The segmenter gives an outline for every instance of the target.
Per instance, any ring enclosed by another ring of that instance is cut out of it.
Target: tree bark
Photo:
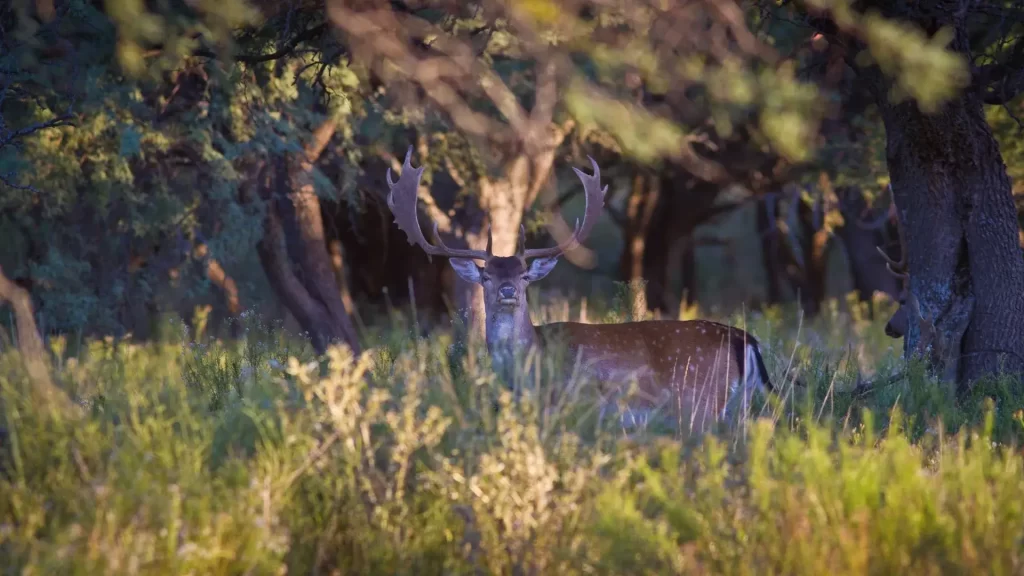
[[[274,290],[309,336],[316,351],[322,355],[332,342],[346,343],[356,355],[360,352],[357,334],[343,302],[328,249],[320,203],[313,186],[314,163],[329,142],[336,128],[336,121],[329,119],[318,126],[304,152],[296,157],[285,157],[278,162],[264,165],[256,182],[266,203],[264,235],[257,248],[263,267]],[[270,178],[270,164],[276,164],[277,178]]]
[[[715,206],[720,189],[718,184],[697,179],[687,174],[677,167],[672,167],[662,171],[655,185],[659,191],[653,200],[656,207],[653,211],[652,220],[648,226],[644,246],[664,248],[645,250],[642,255],[644,276],[647,281],[648,304],[650,308],[665,311],[671,316],[677,315],[680,298],[669,287],[672,269],[683,267],[683,288],[696,286],[695,250],[697,242],[694,233],[699,225],[731,209],[731,205]],[[688,306],[696,301],[695,295],[688,293],[686,297]]]
[[[322,303],[346,343],[358,354],[359,348],[356,332],[342,300],[340,291],[336,281],[331,258],[328,252],[327,242],[319,199],[314,188],[313,180],[314,162],[320,157],[338,127],[335,119],[328,119],[318,126],[303,154],[293,158],[290,168],[292,175],[289,197],[295,212],[295,219],[301,244],[301,266],[304,283],[312,296]]]
[[[648,238],[660,191],[660,182],[645,169],[639,167],[634,175],[633,182],[626,204],[625,218],[623,224],[624,251],[620,261],[620,277],[624,283],[644,279],[644,261]]]
[[[803,231],[800,242],[804,260],[804,267],[799,272],[797,285],[799,286],[801,306],[808,317],[815,317],[821,310],[827,287],[827,255],[829,235],[827,230],[815,224],[813,209],[801,201],[798,208],[799,222]]]
[[[264,236],[257,245],[257,251],[269,281],[275,292],[309,337],[314,348],[318,354],[323,354],[331,342],[346,342],[346,336],[337,325],[330,321],[328,312],[321,302],[314,298],[299,279],[292,268],[292,262],[287,252],[285,235],[277,210],[269,204],[265,221]]]
[[[904,345],[908,354],[924,350],[935,371],[967,388],[979,378],[1005,370],[1016,374],[1024,371],[1024,263],[1018,243],[1019,232],[1010,181],[997,144],[984,117],[980,95],[969,90],[932,116],[922,113],[912,101],[894,105],[887,102],[887,83],[876,83],[887,138],[887,161],[897,206],[903,216],[908,244],[910,291],[919,304],[924,318],[910,322]]]
[[[515,253],[524,211],[531,206],[550,177],[555,153],[571,126],[554,126],[547,123],[539,122],[546,134],[538,142],[530,143],[524,151],[512,157],[504,165],[501,177],[496,179],[480,179],[480,204],[486,213],[486,230],[476,226],[468,227],[472,231],[465,234],[466,240],[471,248],[482,249],[486,246],[489,232],[491,236],[493,254],[499,256],[510,256]],[[455,283],[461,308],[468,314],[467,323],[473,335],[480,338],[484,337],[486,320],[482,286],[475,284],[469,285],[457,277]]]
[[[774,305],[782,302],[781,286],[779,280],[779,273],[782,267],[779,258],[779,234],[775,217],[768,208],[768,202],[773,201],[767,198],[757,203],[757,228],[761,244],[762,260],[765,270],[767,288],[767,305]]]

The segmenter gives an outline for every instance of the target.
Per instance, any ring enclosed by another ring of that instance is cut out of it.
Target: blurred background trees
[[[907,323],[906,351],[928,351],[934,367],[963,382],[1002,366],[1024,369],[1024,263],[1021,259],[1018,210],[1010,178],[1024,172],[1019,119],[1024,76],[1023,11],[1011,3],[760,2],[749,1],[620,2],[600,0],[434,1],[268,1],[13,0],[0,12],[0,266],[13,285],[30,293],[41,333],[158,337],[168,314],[228,335],[246,309],[277,319],[306,334],[319,352],[335,340],[359,349],[389,310],[416,306],[422,330],[450,318],[479,331],[480,290],[463,284],[442,260],[428,260],[393,224],[385,202],[387,168],[398,171],[407,145],[426,168],[421,199],[424,230],[433,222],[448,245],[481,248],[490,229],[496,254],[511,254],[521,223],[534,245],[563,239],[581,208],[572,167],[594,156],[609,184],[606,213],[589,245],[570,253],[545,287],[583,296],[610,295],[615,282],[643,281],[649,315],[673,317],[791,303],[814,316],[826,299],[852,291],[869,303],[878,292],[899,300],[905,285],[887,271],[876,245],[898,260],[897,221],[905,227],[910,266],[909,290],[924,318]]]

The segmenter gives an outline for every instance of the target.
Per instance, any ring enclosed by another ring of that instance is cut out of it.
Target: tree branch
[[[0,304],[9,304],[14,314],[18,349],[27,372],[33,384],[33,393],[42,401],[65,412],[75,407],[68,396],[52,382],[49,370],[49,360],[44,343],[35,321],[30,294],[25,289],[8,279],[0,267]]]
[[[536,95],[535,104],[530,115],[530,120],[535,128],[545,128],[552,123],[554,109],[558,99],[556,77],[556,67],[554,61],[548,60],[536,65]]]
[[[335,26],[349,34],[355,42],[365,44],[382,76],[398,72],[407,79],[420,86],[428,98],[447,114],[458,129],[469,135],[489,141],[501,141],[504,132],[502,124],[479,112],[473,110],[455,89],[447,83],[446,78],[463,76],[450,57],[437,57],[420,59],[413,55],[405,44],[386,25],[398,29],[398,25],[389,9],[367,13],[376,16],[376,20],[363,13],[353,11],[340,2],[333,1],[328,4],[328,16]]]
[[[1000,105],[1008,103],[1024,90],[1024,42],[1018,39],[1011,49],[1000,57],[996,55],[993,63],[978,67],[973,74],[974,80],[979,86],[982,92],[983,101],[990,105]]]
[[[279,49],[272,53],[266,54],[238,54],[233,57],[233,61],[244,63],[261,63],[280,59],[286,57],[295,51],[298,46],[303,43],[313,39],[322,34],[327,28],[327,24],[323,23],[306,30],[297,34],[288,41]],[[213,59],[217,59],[218,55],[213,51],[206,49],[198,49],[193,52],[194,56]]]

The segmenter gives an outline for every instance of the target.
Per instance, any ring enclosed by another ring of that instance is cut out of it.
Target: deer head
[[[521,226],[516,254],[509,256],[492,255],[490,233],[486,250],[453,249],[446,246],[441,239],[434,224],[435,245],[427,241],[420,228],[416,204],[423,167],[413,168],[411,164],[412,147],[410,146],[405,157],[399,181],[393,182],[389,168],[387,178],[390,190],[387,200],[397,225],[406,233],[410,244],[417,244],[429,255],[446,256],[457,274],[468,282],[478,283],[483,287],[485,300],[487,344],[492,354],[510,352],[532,346],[535,337],[526,300],[526,289],[529,284],[543,279],[554,269],[560,255],[585,241],[603,208],[603,199],[608,186],[600,187],[600,171],[596,162],[588,156],[595,172],[589,176],[573,167],[584,186],[586,206],[582,222],[577,221],[572,234],[567,240],[553,247],[536,249],[525,249],[525,228]],[[484,265],[479,267],[477,260],[482,261]]]
[[[897,229],[898,240],[900,248],[900,260],[892,260],[881,246],[876,246],[876,250],[886,262],[886,269],[900,281],[902,285],[898,299],[899,307],[887,323],[885,329],[885,334],[893,338],[900,338],[905,336],[909,328],[907,312],[909,289],[909,280],[907,247],[903,225],[893,202],[887,214],[895,217]]]
[[[893,338],[906,338],[913,323],[917,326],[917,338],[912,347],[905,343],[906,356],[921,356],[929,359],[929,363],[936,368],[942,378],[948,381],[954,380],[958,370],[958,360],[952,348],[956,342],[950,339],[950,334],[963,334],[971,318],[970,311],[973,304],[973,299],[965,299],[945,310],[944,328],[940,329],[938,317],[930,312],[924,312],[917,297],[910,289],[910,278],[908,270],[908,253],[906,237],[902,221],[893,204],[890,209],[896,219],[897,231],[900,248],[900,260],[894,260],[888,256],[880,246],[876,247],[880,255],[885,259],[887,270],[901,281],[902,285],[898,300],[900,306],[886,324],[885,334]]]

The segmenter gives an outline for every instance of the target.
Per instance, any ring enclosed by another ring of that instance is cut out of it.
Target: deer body
[[[751,392],[772,388],[755,339],[744,331],[711,321],[655,321],[607,324],[557,323],[533,326],[526,301],[526,287],[550,274],[562,252],[585,239],[604,202],[598,165],[591,159],[595,173],[591,177],[574,168],[584,185],[587,203],[582,225],[578,223],[569,241],[551,248],[526,250],[522,230],[515,256],[493,256],[489,242],[486,251],[449,249],[438,239],[438,246],[426,241],[419,226],[416,205],[421,170],[410,165],[411,146],[398,183],[392,182],[389,170],[387,178],[391,189],[387,200],[400,228],[406,232],[411,243],[418,243],[428,254],[446,256],[460,278],[483,286],[486,316],[486,343],[495,369],[510,375],[518,358],[531,349],[541,351],[557,346],[565,346],[565,373],[580,372],[613,387],[613,396],[635,381],[640,392],[636,407],[647,413],[667,406],[688,429],[702,431],[730,413],[730,408],[740,403],[748,407]],[[484,266],[478,266],[474,260],[483,260]]]
[[[611,386],[613,392],[636,382],[639,394],[631,406],[632,411],[659,411],[672,421],[684,421],[688,428],[702,431],[719,419],[727,418],[732,410],[749,408],[750,394],[755,391],[766,392],[771,385],[755,339],[745,332],[717,322],[695,320],[691,321],[652,321],[611,324],[556,323],[537,327],[541,342],[566,343],[567,359],[578,363],[583,372]]]

